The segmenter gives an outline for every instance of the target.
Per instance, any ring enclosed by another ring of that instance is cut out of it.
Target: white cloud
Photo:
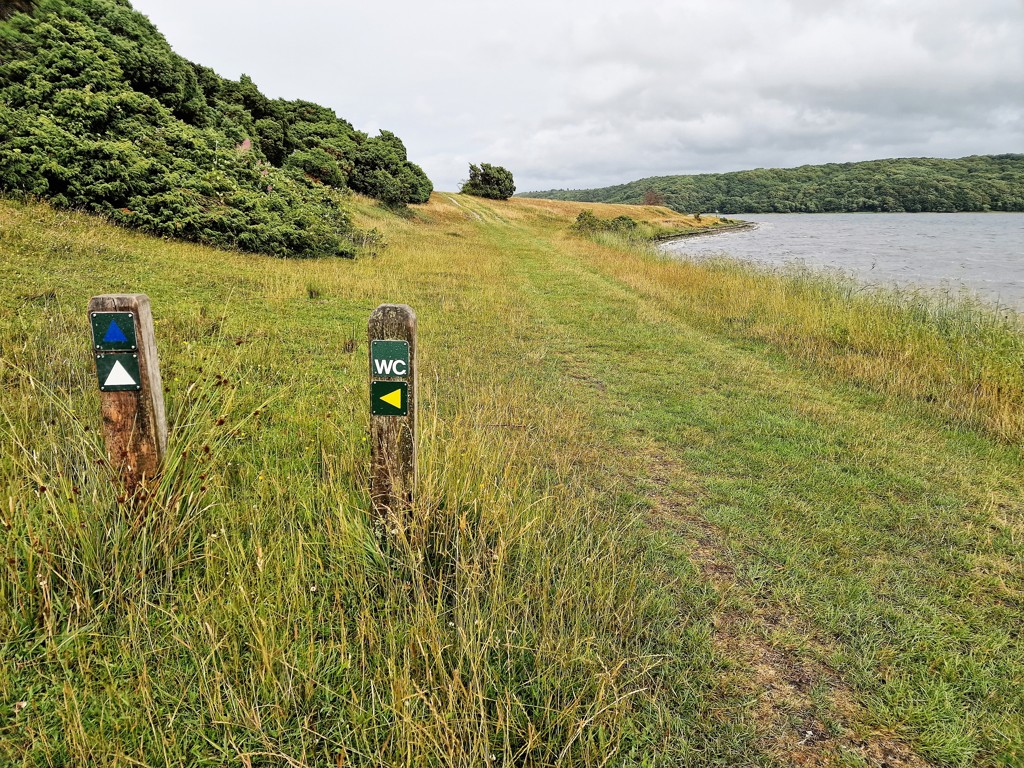
[[[454,189],[471,161],[501,163],[514,172],[519,190],[602,185],[650,175],[914,155],[950,156],[1024,150],[1024,6],[1019,0],[830,0],[722,0],[716,3],[666,0],[635,0],[628,4],[596,0],[539,1],[443,0],[429,4],[399,0],[377,5],[319,0],[201,2],[194,0],[136,0],[136,8],[149,15],[179,52],[232,78],[245,71],[271,96],[311,99],[330,106],[362,130],[395,130],[440,189]]]

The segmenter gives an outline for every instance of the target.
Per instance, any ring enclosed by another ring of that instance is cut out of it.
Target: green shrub
[[[0,24],[0,131],[0,190],[47,197],[54,205],[100,213],[121,224],[164,236],[179,237],[221,246],[293,256],[352,255],[357,240],[342,202],[349,187],[394,206],[428,201],[433,186],[420,168],[408,161],[403,142],[387,130],[371,139],[324,107],[304,101],[270,100],[243,74],[236,83],[176,55],[150,22],[122,0],[42,0],[2,5],[7,19]]]
[[[479,166],[469,164],[469,180],[464,183],[461,188],[462,193],[493,199],[508,199],[515,193],[515,187],[512,173],[503,167],[483,163]]]
[[[590,234],[598,232],[611,232],[629,236],[637,234],[639,229],[639,223],[627,216],[621,215],[609,220],[599,219],[595,214],[588,210],[584,210],[579,213],[575,221],[570,227],[573,231],[584,234]]]
[[[387,205],[398,206],[407,203],[420,203],[427,202],[432,191],[432,184],[419,167],[407,161],[406,150],[403,142],[390,131],[381,131],[378,137],[363,140],[354,153],[354,166],[349,184],[353,190],[381,200]]]
[[[297,150],[290,155],[284,165],[285,168],[293,169],[306,176],[328,185],[341,188],[345,186],[346,178],[336,159],[319,147],[307,150]]]

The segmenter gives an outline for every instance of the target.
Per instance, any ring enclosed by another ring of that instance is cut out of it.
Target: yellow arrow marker
[[[402,389],[397,389],[392,392],[385,395],[380,396],[380,400],[398,409],[402,408]]]

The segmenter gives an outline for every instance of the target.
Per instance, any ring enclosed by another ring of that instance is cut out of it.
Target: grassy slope
[[[658,209],[437,195],[407,221],[360,202],[358,218],[385,231],[391,246],[377,259],[294,263],[151,240],[38,206],[0,207],[0,355],[4,360],[3,540],[0,544],[0,762],[124,764],[440,764],[688,764],[1010,764],[1023,759],[1022,542],[1019,334],[1004,324],[842,293],[843,287],[660,261],[645,253],[571,237],[566,227],[584,206],[673,228],[693,223]],[[119,505],[97,462],[97,413],[83,310],[91,293],[142,289],[152,297],[175,443],[170,474],[147,515]],[[374,544],[366,519],[365,319],[380,301],[407,301],[421,316],[424,480],[416,518],[383,550]]]

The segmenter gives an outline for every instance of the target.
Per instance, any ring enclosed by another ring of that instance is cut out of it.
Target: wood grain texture
[[[417,420],[418,398],[417,355],[417,316],[408,305],[382,304],[371,314],[368,325],[368,369],[372,378],[405,381],[408,385],[408,416],[370,416],[371,462],[370,493],[373,510],[385,523],[391,518],[400,519],[403,512],[411,506],[417,477]],[[407,377],[373,377],[372,372],[372,344],[373,340],[403,340],[409,343],[409,369]]]
[[[110,294],[93,297],[90,301],[88,313],[99,312],[130,312],[134,314],[141,380],[141,391],[100,392],[102,427],[109,461],[123,479],[126,492],[130,495],[158,475],[167,444],[167,427],[152,313],[148,297],[143,294]]]

